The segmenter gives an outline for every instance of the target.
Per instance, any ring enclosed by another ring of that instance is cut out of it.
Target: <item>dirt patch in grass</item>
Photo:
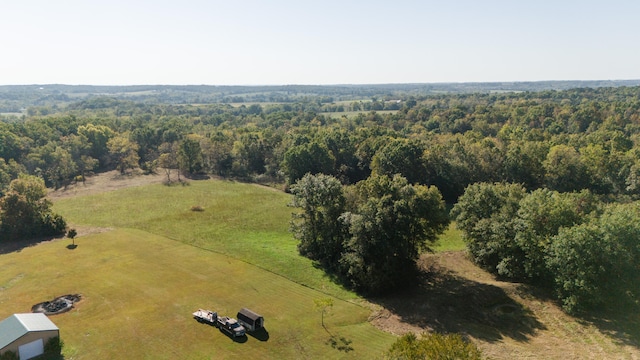
[[[85,183],[79,182],[60,189],[49,191],[48,196],[53,199],[89,195],[135,186],[139,186],[157,183],[162,183],[167,180],[167,175],[162,173],[150,174],[143,174],[139,171],[134,171],[123,174],[115,170],[97,174],[91,177],[87,177]]]
[[[69,294],[67,295],[60,296],[50,301],[46,301],[35,305],[32,308],[32,312],[37,313],[43,313],[46,315],[54,315],[66,312],[73,308],[73,304],[81,300],[81,294]]]
[[[493,276],[474,265],[466,256],[463,251],[424,255],[419,261],[424,274],[419,286],[394,296],[371,300],[378,306],[370,322],[385,331],[400,335],[409,332],[419,334],[424,332],[459,333],[478,344],[485,355],[492,359],[530,358],[535,359],[593,359],[640,358],[640,319],[637,314],[631,316],[609,315],[606,322],[600,317],[592,319],[579,319],[566,315],[548,293],[522,284],[498,281]]]

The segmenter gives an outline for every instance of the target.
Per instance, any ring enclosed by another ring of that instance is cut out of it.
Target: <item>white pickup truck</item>
[[[200,309],[193,313],[193,317],[199,322],[208,324],[217,327],[226,332],[230,335],[234,337],[240,337],[245,336],[246,331],[244,327],[238,323],[236,319],[223,316],[218,316],[217,312],[213,312],[209,310]]]

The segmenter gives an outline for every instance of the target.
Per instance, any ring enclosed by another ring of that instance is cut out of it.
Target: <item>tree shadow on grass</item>
[[[459,333],[489,342],[497,342],[507,337],[522,342],[527,342],[537,331],[547,329],[534,315],[531,311],[512,299],[502,288],[493,285],[470,280],[441,269],[435,272],[423,273],[417,286],[394,295],[369,300],[380,305],[392,313],[400,317],[403,322],[428,330],[444,333]]]
[[[31,239],[16,240],[12,240],[0,239],[0,254],[6,254],[14,252],[19,252],[26,248],[37,245],[41,243],[64,238],[64,234],[59,236],[42,237]]]
[[[347,353],[354,350],[354,349],[351,345],[352,341],[342,336],[333,335],[332,334],[328,340],[327,340],[325,344],[329,345],[334,349]]]
[[[636,348],[640,348],[640,308],[629,306],[622,306],[616,310],[612,310],[599,312],[594,312],[587,314],[583,314],[577,319],[582,323],[586,325],[592,325],[596,327],[603,333],[608,335],[615,342],[620,345],[632,346]]]

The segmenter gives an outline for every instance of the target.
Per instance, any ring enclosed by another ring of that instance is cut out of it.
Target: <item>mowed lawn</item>
[[[231,359],[248,357],[262,359],[316,359],[347,358],[378,359],[396,338],[374,328],[367,320],[371,311],[353,302],[333,298],[334,306],[324,320],[330,335],[321,325],[321,315],[314,307],[314,300],[328,297],[325,293],[298,284],[274,273],[222,254],[205,250],[141,230],[131,229],[115,229],[111,231],[76,238],[77,248],[68,250],[69,240],[58,240],[27,248],[21,251],[0,255],[0,319],[15,313],[29,312],[32,305],[60,295],[80,293],[84,299],[70,312],[50,317],[60,329],[66,359]],[[268,334],[235,341],[217,329],[197,322],[192,318],[191,313],[201,307],[218,311],[222,314],[234,316],[241,307],[248,307],[263,315]],[[133,225],[147,218],[152,229],[157,220],[140,210],[128,217]],[[191,214],[169,216],[171,205],[180,208],[168,195],[165,208],[156,210],[167,215],[164,221],[171,222],[175,216],[189,218]],[[197,191],[200,185],[182,189],[160,187],[152,191]],[[113,225],[106,216],[96,216],[101,225]],[[340,350],[329,342],[331,335],[345,348]],[[186,231],[186,225],[175,222],[176,231]],[[204,239],[195,237],[193,242],[203,245]],[[80,218],[66,214],[80,224]],[[82,199],[69,199],[74,203],[81,203]],[[204,206],[214,202],[202,200]],[[137,189],[144,194],[149,189]]]
[[[134,187],[88,196],[60,199],[55,202],[54,210],[62,215],[71,226],[88,226],[118,228],[135,228],[159,235],[201,248],[218,252],[276,273],[300,284],[324,291],[328,294],[345,299],[356,299],[355,295],[335,284],[319,270],[314,268],[310,260],[298,255],[296,246],[297,242],[289,231],[291,213],[296,210],[287,206],[291,199],[290,195],[268,188],[251,184],[217,180],[192,181],[189,186],[175,186],[169,187],[159,184]],[[201,206],[205,211],[192,211],[192,206]]]

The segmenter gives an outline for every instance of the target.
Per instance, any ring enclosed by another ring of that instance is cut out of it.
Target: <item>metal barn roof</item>
[[[47,316],[42,313],[25,313],[23,314],[15,314],[0,322],[0,350],[29,332],[60,330]]]
[[[242,308],[239,312],[238,314],[240,314],[244,315],[250,319],[254,321],[255,321],[262,317],[262,316],[246,308]]]

